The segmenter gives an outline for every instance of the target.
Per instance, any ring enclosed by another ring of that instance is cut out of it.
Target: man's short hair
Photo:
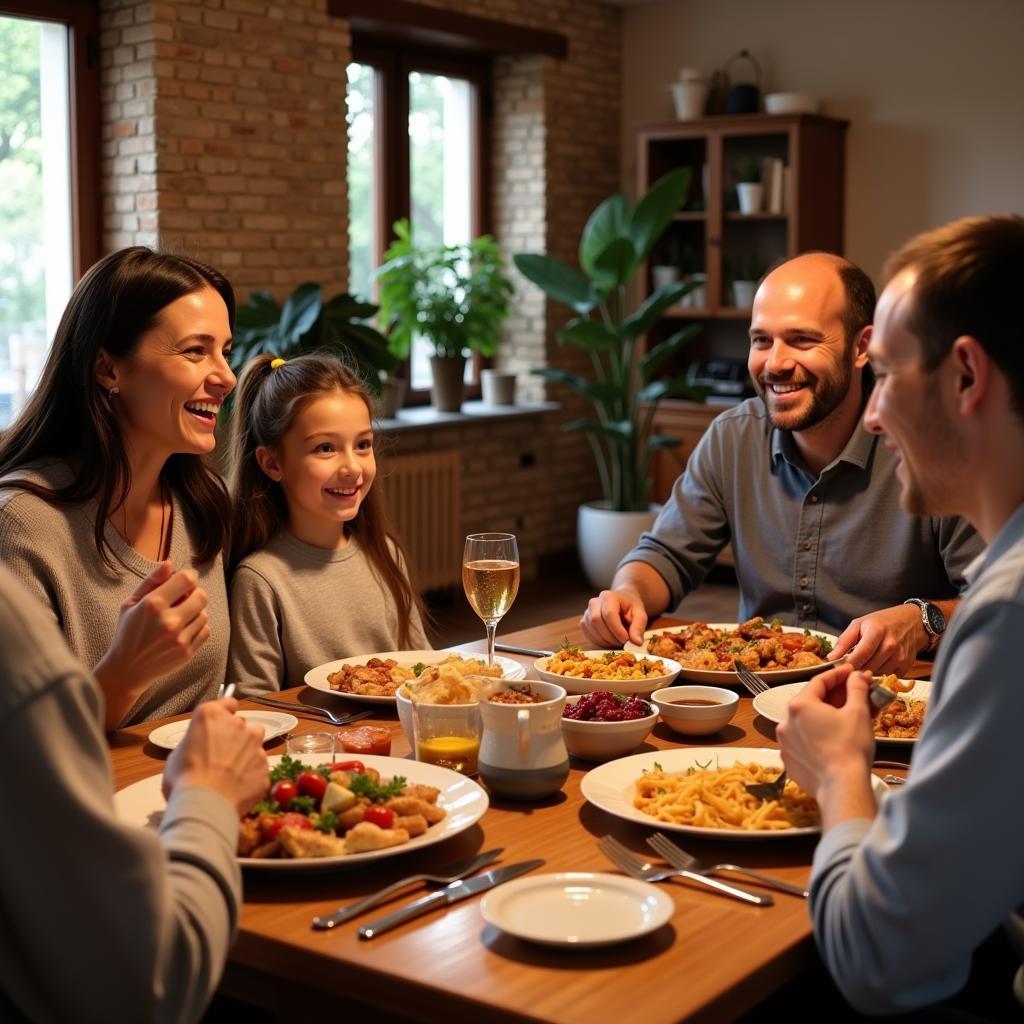
[[[886,281],[911,266],[917,272],[905,325],[918,338],[923,350],[925,369],[932,370],[942,362],[957,338],[967,335],[977,339],[1008,380],[1014,410],[1024,419],[1024,339],[1020,325],[1019,289],[1024,278],[1024,219],[1016,214],[963,218],[912,238],[886,262]]]

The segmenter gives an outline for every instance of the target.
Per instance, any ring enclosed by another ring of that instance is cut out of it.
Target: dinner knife
[[[535,869],[546,862],[542,859],[532,859],[492,870],[471,878],[457,881],[436,892],[420,898],[389,914],[370,922],[358,930],[360,939],[369,940],[399,925],[441,906],[448,906],[487,890]]]
[[[537,657],[544,657],[553,655],[554,651],[546,650],[534,649],[496,642],[495,649],[511,653]]]

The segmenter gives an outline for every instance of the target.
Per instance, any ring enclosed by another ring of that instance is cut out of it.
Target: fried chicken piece
[[[370,801],[365,798],[359,798],[354,806],[348,810],[337,816],[338,825],[338,829],[342,831],[347,831],[362,822],[367,807],[370,806]]]
[[[790,663],[790,667],[802,667],[818,665],[823,663],[823,659],[816,653],[810,650],[794,651]]]
[[[436,804],[441,790],[436,787],[419,784],[407,784],[404,788],[401,795],[422,800],[430,804]]]
[[[369,852],[409,842],[410,835],[408,831],[399,828],[383,829],[369,822],[361,822],[347,832],[343,843],[346,852],[350,854],[364,852]]]
[[[261,844],[261,832],[257,821],[249,816],[241,820],[237,848],[237,854],[241,857],[247,857]]]
[[[424,816],[418,814],[401,816],[396,814],[393,823],[393,828],[404,830],[413,838],[426,833],[429,827],[428,823]]]
[[[281,829],[278,834],[278,839],[287,856],[294,858],[313,858],[345,855],[347,851],[345,841],[333,834],[321,832],[314,829],[297,828],[289,826]]]
[[[435,824],[443,820],[446,815],[444,809],[414,797],[406,796],[401,796],[390,799],[386,802],[385,806],[393,811],[397,815],[401,816],[412,815],[420,815],[430,824]]]
[[[281,844],[275,839],[264,843],[252,851],[250,855],[253,859],[273,859],[281,856]]]

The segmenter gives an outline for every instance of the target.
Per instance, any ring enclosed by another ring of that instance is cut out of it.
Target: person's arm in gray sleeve
[[[236,571],[231,584],[230,597],[231,632],[226,681],[235,683],[239,696],[255,695],[281,690],[285,685],[285,660],[281,641],[282,613],[277,596],[267,581],[259,573],[243,564]]]

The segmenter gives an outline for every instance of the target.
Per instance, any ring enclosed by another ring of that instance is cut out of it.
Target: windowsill
[[[432,406],[419,406],[399,410],[397,418],[378,420],[379,428],[387,433],[443,426],[465,426],[470,424],[501,421],[539,415],[559,410],[562,406],[554,402],[524,403],[508,406],[496,406],[477,401],[463,402],[462,411],[455,413],[439,412]]]

